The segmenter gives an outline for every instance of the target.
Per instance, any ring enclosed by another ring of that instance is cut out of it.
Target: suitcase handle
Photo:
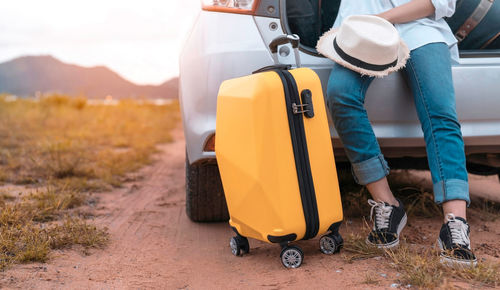
[[[296,63],[297,68],[301,67],[301,63],[299,51],[300,38],[297,34],[294,34],[290,35],[282,35],[277,37],[270,42],[269,47],[275,64],[280,64],[278,57],[278,46],[289,43],[291,44],[294,51]]]
[[[252,72],[252,74],[255,74],[269,71],[280,70],[287,70],[291,69],[291,65],[279,64],[274,64],[276,65],[272,65],[264,67]]]

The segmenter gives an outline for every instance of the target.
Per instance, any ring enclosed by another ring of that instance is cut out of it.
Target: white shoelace
[[[454,214],[449,213],[446,215],[446,219],[448,223],[450,230],[452,238],[452,243],[465,246],[469,249],[470,249],[470,240],[467,234],[468,226],[463,221],[456,219]]]
[[[373,229],[378,230],[385,229],[389,227],[389,220],[393,207],[389,206],[388,206],[383,202],[377,202],[369,198],[368,202],[371,207],[370,216],[370,220],[373,221],[373,212],[375,208],[375,221]]]

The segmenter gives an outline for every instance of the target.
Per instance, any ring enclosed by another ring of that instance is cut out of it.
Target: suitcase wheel
[[[291,269],[300,267],[303,261],[304,257],[304,255],[301,249],[297,246],[285,246],[282,250],[280,255],[281,261],[284,267]]]
[[[240,236],[235,236],[230,239],[230,246],[232,254],[236,256],[241,256],[248,253],[250,249],[248,239],[244,237]]]
[[[330,233],[330,234],[322,236],[319,241],[320,245],[320,249],[322,253],[329,255],[335,254],[335,253],[339,252],[343,245],[343,241],[342,237],[338,234],[336,234]]]

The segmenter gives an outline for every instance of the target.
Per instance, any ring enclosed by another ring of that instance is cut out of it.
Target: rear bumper
[[[180,57],[180,99],[189,163],[215,158],[214,152],[207,152],[203,150],[206,140],[215,133],[215,122],[217,95],[220,84],[225,80],[246,75],[257,69],[274,63],[266,46],[272,38],[283,33],[280,29],[273,31],[269,29],[271,22],[276,22],[281,27],[278,19],[202,11],[199,16]],[[498,111],[500,100],[496,92],[500,91],[500,58],[485,58],[462,59],[460,64],[453,68],[457,101],[457,111],[461,123],[467,154],[484,153],[500,153],[500,115]],[[366,107],[383,152],[387,158],[413,157],[425,157],[425,145],[421,128],[415,110],[412,97],[401,73],[395,73],[383,79],[376,79],[367,92]],[[302,65],[315,69],[322,81],[323,89],[325,89],[332,63],[327,59],[307,54],[302,54]],[[344,151],[335,131],[330,123],[331,133],[337,160],[345,160]],[[281,59],[282,63],[293,63],[292,55]]]

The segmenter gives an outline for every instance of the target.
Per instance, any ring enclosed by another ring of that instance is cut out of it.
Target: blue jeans
[[[432,43],[410,51],[410,57],[404,71],[413,94],[417,113],[424,133],[429,167],[432,175],[435,202],[439,204],[451,200],[464,200],[470,203],[469,194],[468,177],[465,164],[464,144],[455,108],[455,96],[452,77],[450,55],[447,45],[443,43]],[[327,91],[327,103],[337,131],[344,146],[346,154],[352,165],[353,174],[358,184],[365,185],[380,180],[389,174],[389,167],[383,156],[364,107],[365,94],[374,77],[363,76],[336,63],[330,75]]]

